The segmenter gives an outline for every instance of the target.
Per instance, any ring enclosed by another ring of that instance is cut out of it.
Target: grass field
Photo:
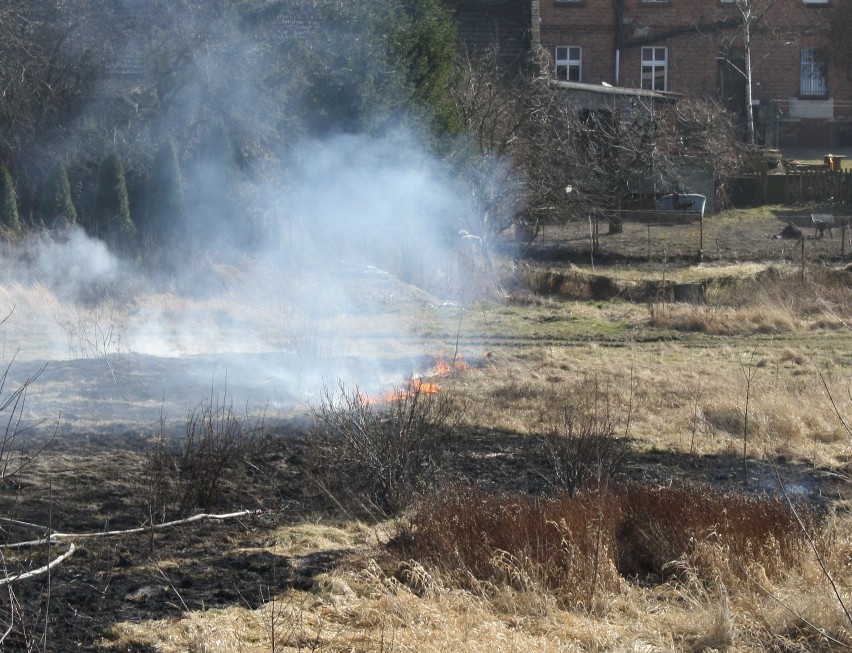
[[[549,230],[526,262],[502,261],[498,294],[464,306],[431,299],[415,289],[372,293],[365,279],[360,298],[377,298],[366,314],[332,316],[351,347],[377,352],[414,349],[436,362],[414,391],[377,401],[352,394],[350,402],[294,411],[264,425],[213,406],[197,415],[199,441],[218,443],[221,459],[203,458],[200,449],[172,449],[154,432],[128,432],[54,441],[29,467],[4,481],[2,514],[69,533],[100,532],[148,524],[142,533],[76,539],[78,550],[48,575],[11,585],[4,608],[8,650],[194,651],[448,651],[840,651],[852,647],[852,622],[846,610],[852,595],[849,471],[852,463],[852,274],[839,259],[826,262],[839,237],[807,240],[804,266],[794,244],[769,238],[783,223],[780,206],[761,212],[731,212],[706,221],[718,253],[701,263],[643,256],[630,234],[601,238],[602,256],[593,268],[579,232]],[[216,459],[223,464],[207,512],[251,511],[232,519],[194,522],[156,531],[150,526],[176,516],[178,502],[210,477],[184,475],[193,468],[212,469]],[[410,483],[416,499],[390,516],[372,479],[401,460],[410,465],[393,480]],[[4,551],[7,570],[33,568],[65,549],[64,543],[50,554],[43,548]],[[673,248],[695,240],[697,224],[657,227]],[[705,303],[673,302],[672,287],[681,284],[701,285]],[[397,452],[376,472],[373,454],[404,436],[417,444]],[[367,461],[347,445],[372,429],[378,434]],[[394,438],[381,440],[382,404],[402,406],[392,419]],[[9,539],[22,538],[25,529],[8,525]],[[322,431],[330,448],[316,447]]]

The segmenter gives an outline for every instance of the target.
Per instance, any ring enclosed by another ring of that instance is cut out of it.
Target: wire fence
[[[611,211],[544,228],[537,239],[522,249],[521,256],[546,261],[593,265],[607,263],[660,263],[680,261],[730,261],[845,262],[852,259],[852,217],[831,214],[834,222],[819,224],[821,214],[792,209],[778,210],[757,216],[703,216],[681,212],[638,210]]]

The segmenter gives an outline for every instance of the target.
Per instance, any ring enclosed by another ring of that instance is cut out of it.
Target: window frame
[[[556,80],[561,81],[582,82],[583,78],[583,47],[574,45],[567,45],[563,46],[555,46],[554,53],[554,73]],[[560,67],[566,68],[566,76],[563,78],[559,76],[559,71]],[[571,79],[571,72],[572,68],[576,68],[577,74],[577,79]],[[564,49],[567,57],[559,59],[559,52]],[[571,58],[572,50],[576,50],[578,55],[576,58]]]
[[[640,53],[640,85],[642,89],[666,92],[669,88],[668,79],[669,57],[669,48],[664,46],[642,46]],[[662,68],[662,88],[658,88],[656,82],[658,78],[657,68]],[[646,76],[646,68],[649,68],[651,86],[645,86]],[[661,50],[663,54],[663,59],[657,59],[657,55]],[[646,58],[646,52],[651,52],[651,58]]]
[[[799,97],[804,98],[822,99],[828,96],[825,63],[817,57],[818,48],[812,47],[802,48],[800,52],[800,66]]]

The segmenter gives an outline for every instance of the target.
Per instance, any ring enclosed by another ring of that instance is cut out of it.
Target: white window
[[[825,71],[823,62],[818,59],[816,48],[803,48],[801,54],[800,96],[809,96],[824,97],[826,93]]]
[[[667,48],[663,47],[642,47],[641,52],[642,59],[641,66],[641,72],[642,88],[652,90],[663,91],[667,91]]]
[[[555,64],[556,76],[558,80],[579,82],[582,81],[582,48],[575,46],[558,46],[556,50]]]

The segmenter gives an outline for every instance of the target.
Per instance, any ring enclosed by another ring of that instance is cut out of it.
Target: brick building
[[[743,17],[736,0],[532,0],[533,26],[532,43],[545,49],[552,76],[564,80],[667,91],[690,97],[711,97],[722,101],[733,111],[745,115],[745,77],[737,71],[743,67]],[[822,64],[817,53],[825,44],[821,26],[827,0],[750,0],[755,11],[768,7],[751,31],[753,79],[752,92],[759,139],[771,145],[827,147],[852,144],[852,86],[843,71]]]

